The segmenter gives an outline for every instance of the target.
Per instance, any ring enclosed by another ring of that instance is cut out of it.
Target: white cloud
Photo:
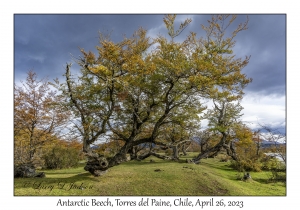
[[[164,23],[163,23],[158,26],[154,28],[152,28],[147,31],[147,35],[153,38],[157,37],[157,35],[161,33],[162,29],[166,28],[165,27]]]
[[[277,97],[271,95],[271,96],[252,95],[250,94],[251,95],[246,95],[243,99],[242,103],[241,103],[244,108],[243,112],[244,114],[242,118],[245,122],[253,123],[251,127],[256,127],[257,123],[264,124],[274,127],[276,127],[285,126],[286,116],[285,100],[285,96]]]
[[[175,21],[176,22],[180,22],[178,23],[184,22],[187,18],[188,20],[188,18],[193,20],[193,17],[196,15],[188,14],[190,15],[185,14],[183,15],[177,15]]]
[[[15,40],[17,41],[15,42],[18,42],[24,45],[27,45],[28,44],[30,39],[29,36],[25,36],[23,33],[22,36],[16,36]]]
[[[37,61],[41,63],[43,63],[46,58],[44,55],[38,54],[40,55],[28,55],[28,59],[31,60]]]
[[[245,95],[241,103],[244,108],[242,111],[243,115],[241,118],[243,122],[247,124],[251,129],[256,129],[261,127],[259,124],[268,126],[274,128],[281,128],[286,126],[286,115],[285,100],[285,96],[276,96],[272,95],[268,96],[249,94]],[[201,122],[203,128],[205,128],[208,123],[206,119]],[[208,108],[211,108],[213,105],[211,101],[208,101],[206,104]]]

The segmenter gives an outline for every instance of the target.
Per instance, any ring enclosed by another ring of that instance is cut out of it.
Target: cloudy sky
[[[25,80],[26,74],[29,70],[34,70],[41,77],[47,77],[51,80],[57,77],[61,79],[64,72],[64,65],[68,62],[73,61],[71,55],[76,56],[80,55],[79,47],[96,52],[95,47],[98,43],[98,31],[111,32],[111,37],[113,41],[120,41],[124,35],[129,37],[140,27],[147,29],[149,36],[154,37],[159,34],[165,35],[166,33],[163,22],[163,15],[157,14],[149,15],[96,15],[30,15],[14,14],[14,80],[17,84],[21,80]],[[243,57],[251,55],[250,63],[242,71],[254,80],[247,86],[242,104],[244,108],[244,115],[242,119],[255,129],[256,123],[266,124],[278,128],[283,132],[285,131],[286,111],[286,15],[282,14],[256,15],[253,14],[249,16],[248,30],[240,33],[236,38],[237,42],[234,51],[237,57]],[[176,41],[183,40],[190,31],[198,32],[199,36],[203,35],[201,28],[201,24],[206,24],[211,15],[191,14],[182,14],[177,17],[178,22],[191,17],[192,22]],[[238,16],[236,23],[243,22],[246,20],[246,14]]]

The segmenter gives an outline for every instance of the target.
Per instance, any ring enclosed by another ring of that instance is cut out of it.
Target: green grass
[[[110,168],[108,172],[100,177],[94,177],[88,172],[84,171],[82,163],[78,168],[59,170],[43,170],[46,174],[46,178],[19,178],[14,180],[14,195],[19,196],[26,195],[41,196],[45,195],[54,196],[63,195],[90,196],[94,195],[99,196],[187,196],[239,196],[286,196],[286,188],[285,183],[279,182],[273,183],[269,182],[270,172],[251,172],[252,180],[244,182],[238,178],[242,175],[229,167],[229,163],[225,163],[215,159],[208,159],[202,160],[200,164],[187,164],[183,159],[179,162],[165,161],[152,157],[142,161],[132,161]],[[155,169],[162,170],[156,173]],[[149,159],[156,161],[151,163]],[[190,156],[183,158],[192,158]]]

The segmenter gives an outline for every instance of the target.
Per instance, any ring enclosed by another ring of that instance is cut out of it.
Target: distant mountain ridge
[[[275,142],[263,140],[261,140],[261,146],[264,148],[270,147],[276,145],[285,145],[285,143]]]

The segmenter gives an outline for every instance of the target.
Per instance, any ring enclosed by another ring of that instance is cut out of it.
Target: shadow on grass
[[[265,179],[261,178],[257,178],[253,179],[253,180],[262,184],[267,184],[271,183],[270,179],[266,178]]]
[[[222,162],[219,162],[219,164],[207,162],[202,161],[201,163],[200,161],[200,165],[208,166],[212,168],[219,169],[226,171],[235,171],[234,169],[230,167],[229,163],[225,162],[226,163]]]
[[[47,171],[46,173],[46,177],[44,178],[15,178],[14,180],[14,184],[15,188],[30,188],[37,189],[41,188],[41,189],[53,186],[58,187],[63,185],[66,186],[71,186],[75,184],[76,182],[76,185],[80,185],[82,182],[84,185],[89,184],[100,181],[98,179],[88,172],[84,172],[76,174],[69,176],[70,173],[65,172],[67,173],[54,172],[50,174],[47,177]],[[68,177],[62,177],[62,173],[68,175]],[[56,174],[59,177],[55,177]]]
[[[66,179],[64,180],[70,179],[74,179],[79,181],[82,180],[95,180],[96,176],[95,178],[90,172],[81,172],[76,174],[70,173],[58,173],[60,172],[56,173],[57,172],[53,173],[52,173],[48,175],[48,178],[46,173],[46,179]],[[64,174],[69,176],[65,177],[62,177],[60,176]],[[55,175],[57,175],[60,177],[55,177]]]
[[[120,164],[123,165],[121,164],[126,165],[124,164],[129,165],[152,165],[159,164],[174,163],[178,163],[178,162],[170,160],[157,160],[159,161],[153,160],[155,161],[151,162],[148,160],[144,161],[146,160],[141,161],[133,160],[134,161],[129,161],[125,163]]]

